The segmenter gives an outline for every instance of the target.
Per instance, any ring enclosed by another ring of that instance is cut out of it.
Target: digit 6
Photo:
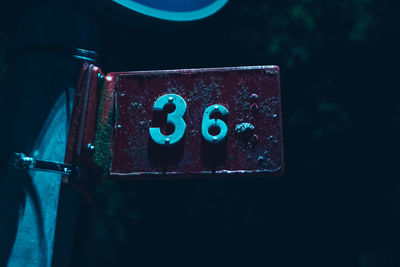
[[[180,141],[184,137],[186,129],[186,124],[183,118],[185,114],[187,107],[185,100],[181,96],[174,94],[166,94],[157,99],[154,104],[153,111],[158,112],[163,112],[167,105],[174,105],[176,109],[172,112],[167,114],[167,118],[166,123],[173,124],[174,128],[173,134],[166,135],[162,134],[160,127],[150,127],[149,131],[151,139],[157,144],[164,146],[174,145]]]
[[[220,115],[226,117],[229,113],[229,111],[224,106],[220,105],[212,105],[207,108],[204,113],[202,123],[202,135],[206,142],[216,144],[223,142],[226,139],[228,131],[228,128],[226,124],[223,120],[215,118],[211,120],[211,115],[215,114],[216,113]],[[218,134],[214,135],[210,134],[210,130],[213,128],[217,128],[220,130]]]

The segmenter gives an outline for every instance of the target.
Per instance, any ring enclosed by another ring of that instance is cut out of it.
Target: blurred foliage
[[[101,198],[97,200],[105,204],[105,216],[113,219],[108,222],[101,219],[96,225],[96,234],[99,238],[99,241],[103,239],[110,231],[116,234],[116,242],[123,245],[126,241],[127,236],[124,230],[129,227],[129,223],[137,221],[140,217],[134,206],[130,205],[135,199],[135,195],[131,187],[124,190],[113,182],[104,182],[96,191]],[[123,225],[124,221],[127,225]]]
[[[299,1],[251,1],[237,5],[237,28],[232,33],[232,38],[238,42],[245,42],[244,46],[253,56],[267,54],[271,57],[283,58],[284,68],[294,68],[297,62],[304,63],[308,61],[312,53],[317,49],[326,49],[328,44],[329,40],[355,42],[363,42],[367,37],[369,31],[377,23],[371,7],[372,0],[323,1],[313,0],[303,0]]]

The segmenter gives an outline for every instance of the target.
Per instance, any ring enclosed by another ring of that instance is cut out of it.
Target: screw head
[[[105,76],[100,73],[98,73],[97,78],[99,83],[102,84],[103,83],[105,78],[103,77]]]
[[[168,100],[169,102],[173,102],[174,98],[173,100],[173,97],[168,97]]]
[[[250,99],[254,101],[258,99],[258,95],[254,93],[252,95],[251,93]]]
[[[95,146],[91,143],[90,142],[87,146],[87,151],[89,155],[89,156],[93,156],[95,152]]]

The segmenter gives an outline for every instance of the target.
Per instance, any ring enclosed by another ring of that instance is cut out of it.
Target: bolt
[[[215,110],[218,110],[219,108],[218,104],[217,106],[216,104],[214,107]]]
[[[173,100],[173,97],[168,97],[168,100],[169,102],[173,102],[174,98]]]
[[[256,101],[258,99],[258,95],[254,93],[252,95],[251,93],[250,99],[254,101]]]
[[[103,84],[104,82],[104,75],[103,75],[100,73],[99,72],[97,76],[98,82],[99,84]]]
[[[165,144],[169,144],[170,143],[170,139],[168,138],[169,137],[165,138]]]
[[[259,108],[257,104],[255,103],[253,103],[250,107],[251,111],[254,113],[256,113],[257,112]]]
[[[122,127],[119,123],[117,126],[118,129],[122,128]]]
[[[217,136],[213,136],[213,138],[212,138],[214,142],[218,140],[218,137]]]
[[[95,150],[95,146],[91,143],[90,142],[87,146],[87,151],[90,157],[92,157],[94,154]]]

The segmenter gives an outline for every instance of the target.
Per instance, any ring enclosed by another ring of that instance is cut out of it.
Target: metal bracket
[[[69,164],[57,162],[52,161],[40,160],[30,157],[29,157],[22,153],[13,153],[9,163],[9,167],[16,169],[34,170],[39,171],[53,172],[71,176],[76,177],[79,173],[79,167]]]

